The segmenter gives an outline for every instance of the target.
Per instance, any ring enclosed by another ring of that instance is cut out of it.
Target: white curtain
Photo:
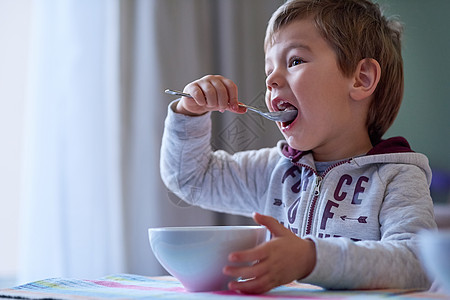
[[[119,0],[72,1],[46,0],[33,2],[33,10],[30,73],[26,116],[25,153],[21,224],[20,266],[19,281],[24,282],[45,277],[64,276],[101,275],[105,272],[115,272],[125,268],[123,244],[124,231],[121,174],[121,127],[120,118],[121,110],[119,82],[120,78],[119,51]]]
[[[161,136],[168,103],[174,99],[162,93],[165,88],[182,89],[185,84],[206,74],[222,74],[236,81],[242,101],[263,106],[264,64],[262,44],[266,23],[270,15],[282,1],[261,0],[231,1],[195,0],[144,0],[140,1],[100,0],[43,0],[34,2],[30,69],[26,121],[26,137],[21,224],[21,243],[19,283],[56,276],[94,278],[113,273],[124,272],[155,276],[164,272],[153,256],[148,243],[147,228],[161,226],[177,226],[248,222],[248,220],[213,213],[185,205],[163,186],[159,173],[159,153]],[[238,117],[229,113],[215,115],[215,146],[233,151],[273,144],[279,137],[275,127],[250,114]]]

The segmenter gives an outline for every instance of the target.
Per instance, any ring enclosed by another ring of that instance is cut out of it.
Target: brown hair
[[[392,124],[398,113],[403,95],[404,86],[403,63],[401,52],[401,44],[402,26],[398,21],[384,17],[378,5],[366,0],[290,0],[285,3],[274,12],[268,24],[264,46],[265,50],[273,44],[276,33],[284,26],[295,20],[311,17],[320,33],[333,49],[336,54],[339,67],[345,76],[349,76],[355,71],[359,61],[365,58],[372,58],[378,61],[381,67],[381,77],[367,115],[367,127],[372,144],[378,143],[384,134]]]

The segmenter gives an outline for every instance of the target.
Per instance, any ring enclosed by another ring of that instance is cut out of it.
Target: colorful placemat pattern
[[[254,300],[259,299],[351,299],[383,299],[398,296],[406,291],[328,291],[312,285],[293,283],[278,287],[263,295],[246,295],[237,293],[233,291],[225,291],[194,293],[187,292],[183,287],[180,282],[171,276],[151,277],[127,274],[109,275],[96,280],[57,278],[46,279],[11,288],[0,290],[0,298],[25,299],[145,299],[225,299],[229,300],[240,299]]]

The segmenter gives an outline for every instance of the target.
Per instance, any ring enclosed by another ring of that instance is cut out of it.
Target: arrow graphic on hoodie
[[[349,220],[357,220],[359,224],[360,223],[367,223],[367,218],[369,217],[365,216],[361,216],[358,218],[354,218],[348,217],[344,215],[345,216],[340,216],[340,218],[344,221],[348,219]]]
[[[279,199],[275,198],[274,201],[273,205],[277,206],[281,206],[283,203],[281,199]]]

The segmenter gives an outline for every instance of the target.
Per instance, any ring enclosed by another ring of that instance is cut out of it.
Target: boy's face
[[[273,111],[282,110],[287,107],[293,106],[298,109],[298,116],[291,124],[276,122],[289,145],[294,148],[303,151],[312,150],[316,158],[320,160],[318,156],[334,151],[344,143],[353,141],[346,141],[343,132],[348,131],[352,124],[349,90],[352,84],[352,79],[343,75],[338,66],[335,53],[315,27],[313,21],[308,19],[294,21],[283,27],[276,33],[273,45],[267,48],[266,55],[265,68],[267,77],[266,82],[267,88],[266,103],[269,109]]]

